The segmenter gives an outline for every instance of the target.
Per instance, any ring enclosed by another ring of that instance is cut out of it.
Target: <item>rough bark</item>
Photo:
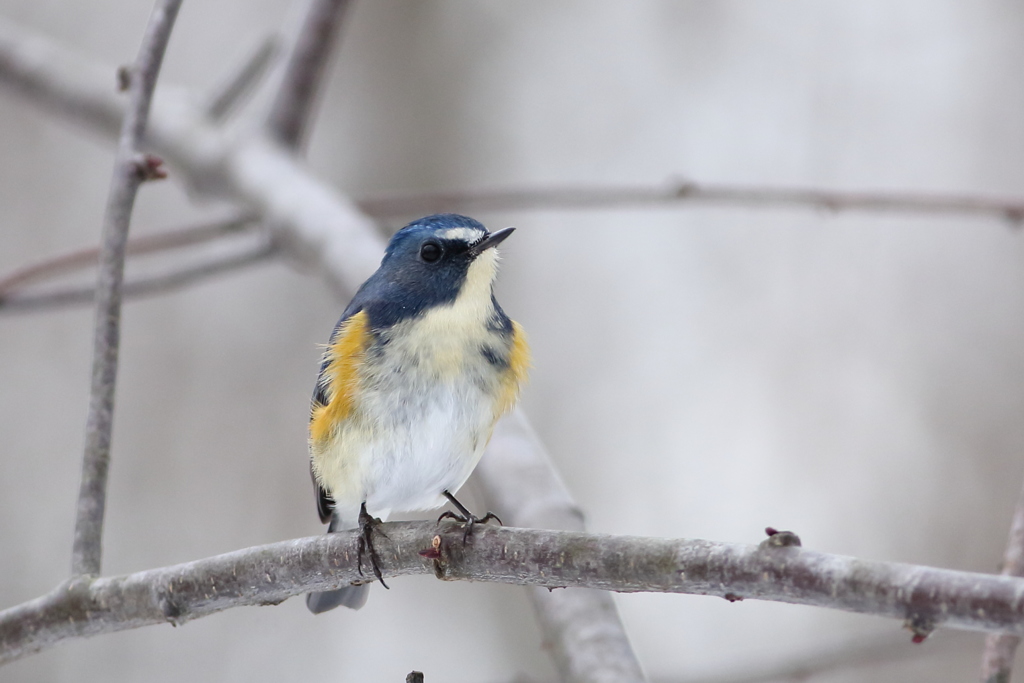
[[[986,639],[982,658],[981,679],[982,683],[1009,683],[1015,654],[1021,639],[1019,634],[991,634]],[[1008,576],[1024,576],[1024,488],[1022,490],[1014,512],[1003,562],[1002,574]]]
[[[816,606],[900,619],[917,634],[926,634],[936,627],[1024,634],[1024,578],[981,574],[824,554],[769,540],[756,546],[684,539],[659,539],[479,525],[464,546],[462,526],[453,522],[386,523],[375,541],[384,577],[431,573],[443,580],[472,580],[560,589],[566,587],[629,592],[662,592],[717,596],[733,602],[755,599]],[[34,652],[63,640],[164,622],[179,624],[235,606],[274,604],[312,590],[327,590],[370,578],[358,572],[356,558],[357,531],[292,540],[238,551],[193,562],[110,578],[77,577],[45,596],[0,612],[0,664]]]
[[[154,88],[181,0],[158,0],[149,21],[138,56],[128,78],[129,103],[122,123],[114,172],[107,204],[96,287],[96,316],[91,391],[72,555],[73,574],[99,575],[101,563],[101,545],[109,465],[120,332],[120,321],[125,253],[130,219],[138,189],[142,182],[157,171],[159,163],[143,158],[140,152],[141,141],[147,124]]]
[[[555,591],[535,587],[528,590],[545,643],[564,682],[601,681],[621,683],[645,680],[641,666],[631,647],[612,597],[605,591],[573,588]],[[521,412],[517,409],[513,414],[500,422],[475,475],[483,487],[487,501],[510,525],[527,528],[553,529],[582,532],[585,528],[584,517],[559,476],[542,444]]]

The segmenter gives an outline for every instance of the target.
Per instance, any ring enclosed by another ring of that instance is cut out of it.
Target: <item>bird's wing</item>
[[[337,324],[325,353],[312,399],[310,421],[310,443],[323,441],[329,437],[338,423],[346,419],[353,406],[358,367],[371,340],[368,315],[362,307],[350,305]],[[311,470],[318,513],[323,524],[331,520],[334,502],[328,491],[317,481],[311,460]]]
[[[331,521],[334,507],[334,501],[323,486],[320,485],[316,478],[311,461],[310,464],[310,473],[314,489],[318,515],[322,523],[326,524]]]
[[[501,378],[501,389],[497,395],[495,403],[495,420],[510,411],[518,399],[521,388],[525,382],[531,365],[531,358],[530,349],[521,325],[517,322],[509,320],[512,336],[507,368]]]

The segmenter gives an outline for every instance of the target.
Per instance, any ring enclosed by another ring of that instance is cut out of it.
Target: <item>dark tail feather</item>
[[[370,585],[366,584],[363,585],[352,585],[329,591],[313,592],[306,595],[306,603],[309,610],[316,615],[333,609],[339,606],[344,606],[354,610],[360,609],[366,602]],[[332,533],[340,528],[341,521],[337,514],[333,514],[327,533]]]
[[[306,600],[307,607],[312,613],[317,614],[331,610],[339,606],[344,606],[354,610],[359,609],[366,603],[370,585],[353,585],[330,591],[307,593]]]

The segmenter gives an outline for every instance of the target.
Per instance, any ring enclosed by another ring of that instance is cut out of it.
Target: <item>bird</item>
[[[437,509],[449,501],[459,512],[441,514],[466,524],[464,542],[475,524],[497,518],[492,513],[476,518],[454,496],[480,461],[498,419],[514,407],[532,361],[523,328],[504,313],[493,292],[498,263],[498,246],[514,232],[511,227],[491,232],[471,217],[448,213],[426,216],[407,225],[392,236],[378,270],[362,285],[344,311],[326,346],[314,391],[309,424],[310,469],[320,521],[329,524],[328,533],[357,528],[360,573],[365,550],[375,576],[384,585],[373,543],[373,529],[392,513]],[[342,605],[356,610],[365,604],[369,583],[307,594],[307,606],[315,615]]]

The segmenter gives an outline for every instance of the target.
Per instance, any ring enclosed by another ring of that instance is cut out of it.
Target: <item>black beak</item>
[[[511,235],[515,228],[509,227],[489,234],[479,241],[472,245],[469,249],[470,254],[475,258],[488,249],[495,247]]]

